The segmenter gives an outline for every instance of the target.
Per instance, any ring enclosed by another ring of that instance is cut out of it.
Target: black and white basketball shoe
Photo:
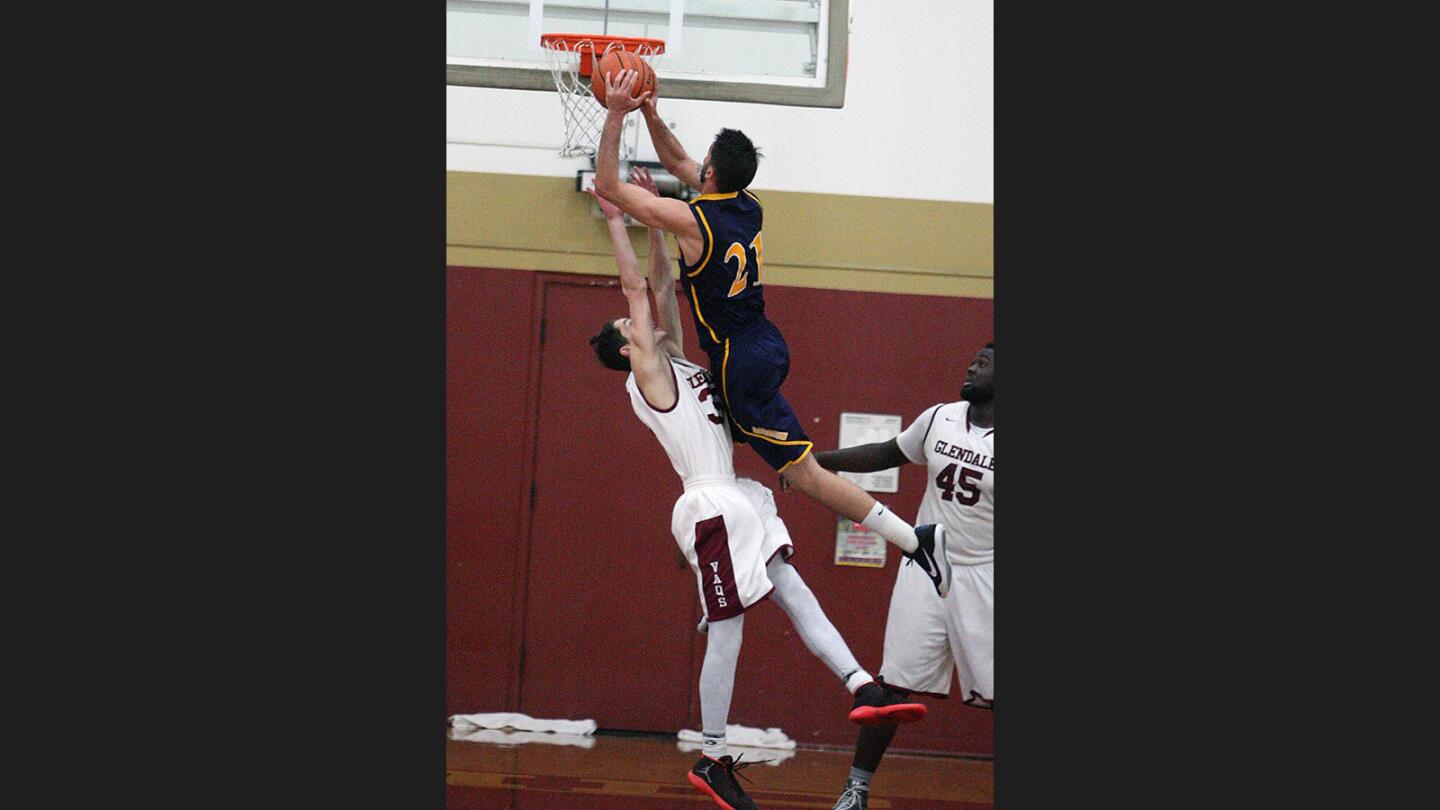
[[[943,598],[948,594],[952,578],[952,566],[946,552],[946,528],[940,524],[927,524],[915,528],[915,535],[919,544],[915,552],[902,552],[903,556],[915,562],[932,581],[939,595]]]

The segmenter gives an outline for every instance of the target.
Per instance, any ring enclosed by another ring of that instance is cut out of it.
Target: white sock
[[[853,695],[858,689],[866,684],[874,681],[873,676],[862,668],[848,675],[846,679],[846,689]]]
[[[728,753],[725,734],[722,732],[717,734],[707,731],[702,731],[702,753],[706,756],[718,760]]]
[[[914,534],[914,527],[900,518],[892,511],[877,501],[861,525],[879,534],[886,540],[907,552],[914,552],[918,547],[918,541]]]

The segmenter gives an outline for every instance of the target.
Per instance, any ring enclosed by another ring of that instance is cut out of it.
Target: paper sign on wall
[[[881,536],[867,528],[842,517],[837,521],[835,564],[883,568],[886,561],[886,542]]]
[[[882,537],[870,530],[845,518],[839,518],[837,522],[835,564],[883,568],[886,561],[886,542]],[[844,448],[888,441],[901,433],[902,420],[899,415],[856,413],[841,413],[838,448]],[[867,491],[893,493],[898,492],[899,468],[870,473],[837,473]]]
[[[887,441],[899,435],[902,427],[902,418],[898,415],[857,413],[841,413],[838,448],[845,448]],[[871,473],[838,472],[840,476],[855,483],[863,489],[871,492],[898,493],[899,467]]]

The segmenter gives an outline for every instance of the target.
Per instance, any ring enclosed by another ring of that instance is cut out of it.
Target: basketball
[[[658,86],[658,80],[654,71],[642,58],[627,50],[618,49],[609,51],[599,61],[596,69],[592,72],[591,87],[594,97],[602,106],[606,106],[605,76],[610,76],[613,83],[619,71],[628,69],[639,70],[641,74],[631,93],[632,98],[638,98],[646,92],[654,92]]]

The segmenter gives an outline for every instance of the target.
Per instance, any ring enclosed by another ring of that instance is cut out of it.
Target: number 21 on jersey
[[[759,275],[763,265],[763,252],[761,238],[761,234],[757,232],[749,247],[753,251],[755,259],[753,275],[747,269],[747,249],[738,242],[732,242],[725,254],[724,261],[727,265],[733,259],[737,260],[737,267],[736,274],[729,291],[726,297],[733,297],[745,291],[748,286],[757,287],[761,286]]]

